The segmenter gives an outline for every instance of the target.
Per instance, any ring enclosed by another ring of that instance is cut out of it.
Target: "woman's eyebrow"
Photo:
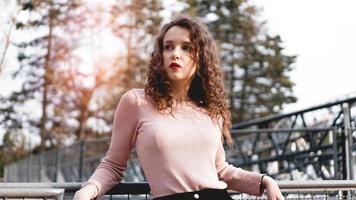
[[[186,45],[188,45],[186,44],[190,45],[193,43],[189,41],[183,41],[182,43]],[[169,43],[173,43],[173,44],[176,42],[169,40],[165,41],[164,40],[164,44]]]
[[[192,42],[190,42],[186,41],[188,42],[183,42],[183,44],[188,45],[192,45]]]
[[[164,41],[164,44],[169,43],[175,43],[172,41],[167,40],[169,41]]]

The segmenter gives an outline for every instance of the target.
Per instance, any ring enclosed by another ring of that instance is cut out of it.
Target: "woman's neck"
[[[190,100],[189,93],[188,95],[189,89],[189,85],[187,84],[171,84],[172,93],[173,99],[179,103],[189,102]]]

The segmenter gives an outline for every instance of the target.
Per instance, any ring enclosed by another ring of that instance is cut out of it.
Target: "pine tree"
[[[112,21],[111,26],[113,33],[123,41],[127,50],[126,59],[126,63],[122,63],[122,65],[126,70],[127,74],[125,82],[128,83],[129,87],[142,87],[146,79],[145,75],[147,71],[147,63],[149,56],[149,52],[152,50],[154,37],[157,33],[162,19],[159,15],[159,12],[163,9],[162,6],[158,0],[134,0],[129,2],[127,1],[118,0],[112,7]],[[122,18],[126,18],[128,20],[122,20]]]
[[[5,128],[11,132],[21,131],[22,130],[41,135],[41,149],[58,145],[67,138],[72,138],[76,140],[90,137],[94,137],[111,132],[110,128],[116,106],[122,94],[129,89],[143,86],[145,78],[146,63],[154,35],[158,32],[161,20],[159,13],[162,7],[159,1],[153,0],[128,2],[124,1],[118,1],[110,7],[109,11],[105,9],[105,5],[93,8],[80,1],[53,1],[33,1],[19,2],[23,12],[30,16],[27,22],[20,21],[16,23],[18,32],[35,33],[32,37],[25,38],[17,44],[20,67],[13,75],[14,79],[23,80],[21,89],[13,92],[9,97],[1,97],[0,112],[1,110],[0,121]],[[110,29],[117,38],[123,40],[125,45],[121,47],[127,50],[125,54],[118,54],[113,62],[102,59],[93,59],[96,69],[93,75],[82,74],[76,66],[82,65],[82,60],[74,51],[80,46],[80,42],[84,32],[94,32],[101,28],[105,30]],[[41,115],[31,115],[33,110],[25,111],[30,104],[34,110],[42,110]],[[108,23],[108,15],[110,19]]]
[[[84,86],[80,87],[75,79],[78,79],[79,72],[75,70],[63,72],[61,76],[63,77],[63,90],[67,94],[62,97],[61,104],[56,111],[58,115],[66,116],[67,118],[77,122],[78,127],[73,129],[71,126],[66,127],[62,124],[58,128],[70,135],[74,135],[76,139],[82,139],[90,137],[97,137],[106,136],[111,133],[111,127],[115,110],[118,103],[123,93],[132,88],[137,87],[142,87],[145,81],[145,74],[147,66],[149,46],[151,46],[154,35],[158,32],[161,20],[159,13],[162,8],[160,2],[155,0],[137,1],[130,2],[118,0],[111,4],[105,5],[99,4],[92,9],[87,5],[81,5],[88,8],[81,20],[85,24],[85,28],[93,32],[99,32],[103,30],[111,30],[113,36],[113,40],[119,40],[124,45],[119,47],[126,51],[126,53],[119,53],[108,61],[102,59],[94,60],[95,68],[93,85],[89,87]],[[91,22],[94,18],[95,24]]]
[[[100,121],[109,126],[111,126],[115,109],[123,93],[132,88],[142,88],[146,80],[147,64],[150,53],[153,47],[153,40],[159,29],[162,19],[159,13],[163,9],[160,1],[156,0],[135,1],[129,1],[117,0],[110,8],[110,15],[111,21],[107,25],[111,30],[115,37],[123,44],[122,48],[125,49],[125,53],[119,55],[113,60],[115,60],[109,68],[108,73],[101,88],[99,89],[97,94],[101,96],[94,95],[95,101],[98,107],[96,113],[96,121]]]
[[[283,51],[282,42],[279,36],[272,36],[266,32],[265,28],[263,23],[258,21],[258,9],[247,0],[240,0],[236,1],[232,0],[223,1],[215,0],[210,1],[204,0],[193,1],[187,0],[182,2],[188,3],[187,13],[201,17],[206,22],[214,37],[218,42],[226,77],[226,85],[229,91],[231,108],[233,118],[233,122],[239,122],[245,120],[262,117],[280,112],[285,104],[295,102],[296,98],[292,93],[293,84],[288,76],[296,57],[285,55]]]
[[[68,13],[78,5],[73,1],[58,1],[19,1],[18,4],[21,8],[22,15],[27,15],[29,20],[18,20],[16,23],[17,34],[27,36],[16,42],[18,53],[17,57],[20,67],[12,74],[13,80],[22,82],[19,90],[12,92],[10,96],[6,97],[1,97],[1,105],[2,117],[1,121],[5,128],[14,132],[21,130],[33,133],[40,133],[41,141],[40,149],[44,149],[47,141],[51,143],[50,146],[54,145],[54,137],[51,131],[55,124],[56,120],[53,114],[53,109],[59,101],[60,89],[57,87],[60,85],[61,77],[57,76],[63,62],[69,56],[70,43],[66,38],[61,28],[69,21]],[[41,116],[32,115],[39,106],[41,111]]]

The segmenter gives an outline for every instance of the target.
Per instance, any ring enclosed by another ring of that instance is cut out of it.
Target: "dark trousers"
[[[233,200],[226,190],[227,189],[204,189],[202,190],[190,192],[180,193],[154,198],[154,200]]]

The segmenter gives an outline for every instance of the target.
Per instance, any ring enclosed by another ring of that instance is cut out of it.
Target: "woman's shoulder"
[[[141,88],[133,88],[124,93],[123,98],[128,98],[132,101],[134,101],[140,105],[141,104],[145,103],[150,102],[150,98],[149,96],[145,94],[145,90]]]
[[[145,94],[145,92],[143,88],[133,88],[128,91],[129,92],[134,93],[136,95],[141,96]]]

